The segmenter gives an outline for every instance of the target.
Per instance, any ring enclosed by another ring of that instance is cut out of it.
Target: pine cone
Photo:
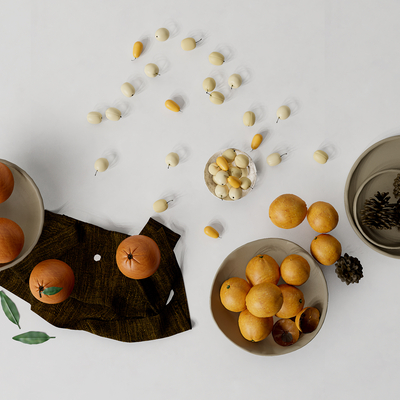
[[[396,198],[400,198],[400,174],[398,174],[393,183],[394,186],[393,193],[395,197]]]
[[[394,227],[398,226],[397,205],[396,203],[389,204],[390,197],[388,192],[384,192],[380,193],[379,190],[373,197],[366,200],[364,204],[364,208],[361,212],[361,220],[362,224],[372,229],[390,229]]]
[[[346,252],[343,257],[342,255],[335,264],[336,268],[335,271],[339,278],[348,285],[351,283],[358,283],[363,276],[363,268],[360,262],[357,258],[349,256]]]

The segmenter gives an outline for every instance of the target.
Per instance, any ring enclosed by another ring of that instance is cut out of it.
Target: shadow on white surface
[[[146,33],[146,34],[141,35],[138,40],[138,41],[142,42],[143,46],[143,48],[142,52],[140,56],[141,58],[143,55],[147,55],[150,51],[154,44],[154,41],[151,39],[153,38],[151,34]]]
[[[224,44],[217,45],[217,46],[214,51],[221,53],[224,57],[225,61],[221,67],[227,63],[235,59],[236,55],[236,51],[233,47],[229,45],[224,43]]]
[[[236,73],[240,75],[242,79],[242,86],[245,85],[249,84],[253,79],[254,77],[254,70],[246,66],[240,66],[231,74]],[[234,89],[236,90],[240,89],[240,86],[238,89]]]
[[[141,93],[146,89],[147,85],[146,81],[145,81],[141,75],[137,74],[133,74],[128,77],[127,82],[131,83],[135,89],[135,94],[133,97]]]
[[[260,102],[253,102],[248,109],[250,111],[254,112],[256,119],[255,124],[257,124],[264,121],[266,119],[267,115],[267,107],[263,104]]]
[[[327,153],[329,158],[328,163],[329,161],[330,160],[334,160],[338,155],[338,151],[337,147],[330,141],[326,140],[322,142],[317,150],[321,150]]]
[[[181,92],[182,91],[175,91],[171,94],[170,99],[177,103],[182,111],[183,112],[189,105],[190,104],[189,97]]]
[[[170,35],[168,40],[177,37],[181,31],[181,26],[179,23],[172,19],[168,19],[164,24],[164,27],[169,30]]]
[[[207,41],[210,35],[207,31],[201,30],[193,30],[189,32],[188,32],[187,36],[181,38],[183,39],[192,37],[196,42],[196,48],[192,50],[194,50],[198,47],[200,47],[204,45]]]

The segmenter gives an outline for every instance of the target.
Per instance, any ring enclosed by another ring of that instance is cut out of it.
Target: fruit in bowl
[[[0,162],[0,203],[2,203],[6,201],[11,195],[13,191],[14,187],[14,180],[13,175],[9,167],[3,163]]]
[[[0,218],[0,264],[12,262],[19,255],[24,245],[24,240],[25,240],[23,231],[19,225],[15,222],[7,218]]]

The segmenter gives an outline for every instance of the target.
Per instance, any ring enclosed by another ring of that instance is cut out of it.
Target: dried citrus
[[[258,342],[264,339],[271,333],[273,326],[273,317],[261,318],[257,317],[252,314],[246,309],[240,313],[238,321],[240,331],[243,337],[248,340],[254,342]]]
[[[318,309],[314,307],[306,307],[296,315],[295,322],[296,326],[300,332],[306,333],[310,333],[314,331],[317,327],[319,323],[320,317],[320,313]]]
[[[310,266],[307,260],[303,257],[299,255],[295,254],[291,254],[284,259],[281,264],[280,269],[280,273],[284,281],[288,284],[292,285],[299,286],[305,283],[308,279],[310,275]]]
[[[274,200],[271,204],[269,208],[269,217],[275,226],[285,229],[289,229],[293,228],[297,226],[306,218],[307,212],[307,208],[306,203],[302,199],[295,195],[291,194],[283,194]]]
[[[246,305],[248,310],[254,315],[261,318],[271,317],[275,315],[280,309],[283,302],[283,298],[281,289],[277,285],[268,282],[264,282],[259,284],[252,287],[248,293],[246,297]]]
[[[319,233],[327,233],[333,230],[337,225],[339,220],[339,216],[335,208],[331,204],[321,201],[319,201],[312,204],[309,208],[307,212],[307,219],[312,229]]]
[[[276,343],[282,346],[288,346],[296,343],[299,338],[300,333],[295,324],[295,322],[290,319],[279,319],[274,325],[272,330],[272,334],[274,339]]]
[[[303,309],[304,305],[304,296],[301,290],[293,286],[287,284],[283,284],[278,286],[282,293],[283,299],[283,303],[281,308],[276,314],[277,317],[282,318],[291,318],[295,316]]]
[[[280,278],[280,272],[278,263],[271,257],[266,254],[261,254],[252,258],[249,262],[246,267],[246,278],[253,286],[263,282],[268,282],[272,283],[277,284]]]
[[[222,285],[220,291],[220,298],[222,303],[224,307],[230,311],[236,312],[240,312],[246,309],[246,296],[252,286],[244,279],[236,277],[232,277],[225,281]]]
[[[311,243],[310,250],[312,255],[320,264],[325,265],[331,265],[335,263],[340,257],[342,252],[341,244],[336,238],[329,234],[320,234],[313,239]]]

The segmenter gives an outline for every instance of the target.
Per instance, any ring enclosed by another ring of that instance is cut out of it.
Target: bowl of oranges
[[[321,328],[326,316],[328,303],[328,291],[325,278],[320,268],[312,256],[300,246],[288,240],[275,238],[265,238],[248,243],[236,249],[225,258],[217,272],[213,282],[211,293],[211,311],[216,324],[225,336],[239,347],[251,353],[266,356],[273,356],[286,354],[302,348],[314,338]]]
[[[17,264],[25,258],[32,250],[38,241],[42,231],[44,222],[44,206],[42,197],[38,188],[30,176],[22,169],[18,166],[6,160],[0,160],[0,272]]]

